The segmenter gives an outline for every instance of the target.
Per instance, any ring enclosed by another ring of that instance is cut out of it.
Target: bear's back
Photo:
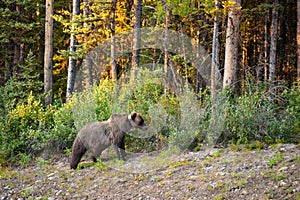
[[[109,136],[112,131],[111,130],[109,123],[106,121],[102,122],[93,122],[86,125],[80,130],[77,137],[79,137],[81,141],[87,149],[89,151],[93,153],[101,151],[101,150],[106,148],[111,145],[111,142]]]

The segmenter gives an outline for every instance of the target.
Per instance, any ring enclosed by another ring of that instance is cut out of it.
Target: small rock
[[[61,194],[62,190],[60,190],[56,192],[56,196],[59,196]]]
[[[6,200],[7,198],[7,196],[3,196],[2,195],[1,200]]]
[[[5,186],[4,189],[7,190],[11,188],[9,186]]]
[[[47,175],[47,177],[51,177],[55,175],[55,173],[51,173]]]
[[[219,172],[220,177],[221,176],[225,176],[226,173],[224,172]]]
[[[290,150],[295,148],[297,146],[294,144],[284,144],[283,146],[286,150]]]
[[[284,153],[282,152],[286,152],[286,148],[279,148],[279,152]]]
[[[281,186],[283,186],[287,184],[287,183],[282,180],[279,182],[280,187]]]
[[[279,169],[278,168],[278,172],[286,171],[288,168],[289,167],[286,166],[282,167]]]
[[[244,190],[240,193],[243,195],[247,195],[249,193],[245,190]]]
[[[196,180],[198,177],[194,175],[193,175],[189,177],[189,180]]]

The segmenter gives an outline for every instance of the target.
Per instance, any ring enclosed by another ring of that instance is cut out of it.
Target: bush
[[[60,106],[53,107],[54,112],[53,113],[53,124],[50,131],[48,140],[47,140],[46,144],[46,148],[48,148],[44,150],[50,151],[50,153],[57,152],[61,152],[67,148],[70,148],[75,138],[77,133],[72,114],[72,109],[70,104],[62,104],[64,105]]]
[[[283,94],[278,94],[277,98],[280,98],[280,103],[276,103],[274,100],[270,100],[270,94],[262,89],[257,89],[253,88],[249,90],[240,96],[236,96],[228,106],[225,125],[226,129],[230,132],[230,136],[232,140],[238,143],[247,143],[250,141],[257,140],[266,142],[285,141],[291,141],[293,132],[294,132],[292,127],[294,127],[296,112],[289,112],[289,104],[286,110],[281,105]],[[296,107],[292,106],[293,110]]]
[[[194,138],[197,136],[199,129],[199,125],[201,117],[202,119],[200,108],[200,106],[195,94],[186,88],[185,94],[184,94],[180,97],[179,98],[180,116],[179,120],[174,123],[172,123],[173,127],[171,127],[170,135],[169,140],[169,144],[171,148],[176,147],[183,150],[188,149],[193,142]]]
[[[113,105],[115,105],[116,98],[118,94],[117,93],[116,89],[115,84],[112,80],[106,79],[105,80],[101,80],[100,84],[93,90],[93,94],[90,94],[91,97],[94,98],[94,103],[96,114],[97,120],[100,121],[106,120],[109,118],[113,111]]]
[[[287,101],[287,105],[285,111],[287,114],[286,120],[288,120],[288,122],[290,125],[289,130],[291,131],[292,137],[291,139],[294,139],[299,142],[300,140],[300,92],[296,83],[290,90],[288,89],[287,88],[284,92],[283,90],[283,96],[286,100]]]
[[[230,91],[224,90],[219,93],[213,106],[209,94],[205,92],[201,101],[197,99],[194,93],[188,90],[180,97],[163,93],[163,78],[160,71],[154,71],[140,70],[135,87],[129,84],[117,85],[112,80],[101,80],[100,85],[92,87],[81,93],[75,93],[67,104],[44,107],[42,102],[29,91],[25,99],[19,100],[14,95],[8,96],[11,87],[0,87],[0,161],[3,162],[20,160],[18,162],[25,164],[31,156],[37,155],[46,150],[50,153],[70,149],[78,131],[81,127],[90,122],[107,120],[112,113],[128,113],[135,109],[144,116],[147,123],[151,125],[152,136],[148,138],[138,138],[133,135],[126,137],[126,147],[129,151],[158,150],[168,145],[172,148],[187,149],[195,142],[194,137],[198,138],[196,145],[200,141],[204,141],[211,145],[214,140],[230,140],[234,143],[250,143],[250,141],[271,142],[292,142],[299,141],[300,123],[300,94],[297,87],[282,90],[278,95],[279,101],[269,101],[269,95],[265,89],[254,86],[248,86],[246,91],[242,95],[233,96]],[[211,114],[214,105],[215,116]],[[13,79],[10,84],[14,86]]]
[[[40,101],[35,99],[31,92],[28,97],[26,102],[22,103],[18,103],[15,108],[9,111],[5,119],[4,124],[2,127],[0,138],[1,144],[1,157],[5,159],[8,158],[13,161],[16,155],[20,153],[29,154],[36,154],[42,150],[49,134],[47,134],[53,121],[52,112],[45,112],[42,105]]]

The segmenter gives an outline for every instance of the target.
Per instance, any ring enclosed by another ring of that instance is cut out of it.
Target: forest
[[[0,31],[0,164],[28,163],[31,159],[44,153],[69,153],[73,142],[80,128],[89,122],[107,120],[112,113],[129,113],[133,110],[141,112],[152,129],[142,136],[133,133],[126,137],[126,149],[131,152],[155,151],[174,146],[180,150],[198,151],[204,144],[223,148],[229,144],[238,144],[262,146],[277,143],[300,143],[300,2],[293,0],[261,0],[257,1],[225,0],[99,0],[47,1],[35,0],[1,0]]]

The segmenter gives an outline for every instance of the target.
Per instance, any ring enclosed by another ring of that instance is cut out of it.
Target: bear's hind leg
[[[72,147],[72,151],[71,155],[70,166],[71,169],[76,169],[82,157],[87,150],[83,144],[80,140],[79,138],[76,138]]]

